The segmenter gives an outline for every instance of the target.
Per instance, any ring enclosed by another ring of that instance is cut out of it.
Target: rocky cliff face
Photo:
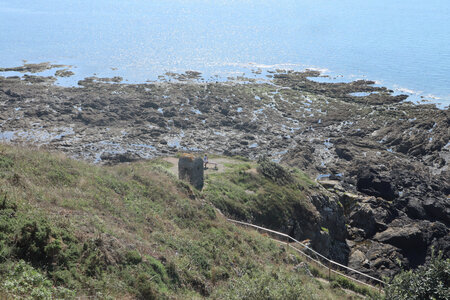
[[[310,196],[310,200],[319,212],[320,213],[319,226],[313,233],[311,236],[311,243],[312,247],[322,254],[334,260],[344,264],[348,263],[348,257],[350,252],[350,248],[346,242],[347,231],[342,207],[339,204],[337,197],[325,195],[327,194],[322,192]]]
[[[433,248],[437,251],[443,251],[445,258],[450,256],[450,213],[449,186],[450,180],[448,167],[449,116],[448,111],[437,111],[433,122],[425,109],[424,115],[406,119],[384,119],[387,124],[376,124],[380,121],[375,117],[371,119],[368,126],[361,126],[360,130],[348,130],[333,131],[330,127],[328,146],[328,158],[325,167],[314,154],[323,153],[322,146],[314,143],[294,149],[284,157],[284,161],[289,164],[308,168],[311,174],[323,173],[335,180],[330,190],[339,196],[345,208],[348,231],[347,242],[351,250],[348,259],[349,266],[376,275],[392,276],[402,268],[416,267],[429,259]]]
[[[286,203],[284,209],[288,211],[286,216],[287,221],[283,224],[275,224],[269,220],[256,218],[255,220],[261,224],[286,233],[298,240],[309,240],[312,247],[322,254],[344,264],[348,263],[348,258],[350,250],[346,242],[347,232],[343,207],[339,203],[339,197],[328,191],[320,185],[313,187],[309,187],[306,196],[310,209],[304,209],[309,206],[303,206]],[[266,177],[280,185],[288,185],[293,184],[292,189],[299,189],[295,185],[295,179],[284,167],[271,161],[266,156],[258,160],[258,170],[261,175]]]

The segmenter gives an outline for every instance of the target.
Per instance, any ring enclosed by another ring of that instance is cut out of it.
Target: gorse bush
[[[140,264],[138,263],[142,262],[142,258],[140,254],[136,250],[132,250],[127,252],[126,251],[125,258],[126,262],[133,265]]]
[[[158,295],[157,290],[151,280],[151,277],[148,275],[143,273],[138,276],[136,283],[136,288],[139,292],[138,296],[140,299],[147,300],[156,300],[158,299]]]
[[[22,227],[17,242],[16,251],[19,257],[37,263],[49,264],[55,260],[61,250],[61,242],[59,238],[52,235],[52,230],[49,224],[47,224],[46,220],[42,220],[38,221],[34,220],[25,223]]]
[[[294,183],[295,179],[292,175],[287,169],[277,163],[270,161],[265,155],[258,160],[258,170],[266,177],[275,182],[279,184],[285,184]]]

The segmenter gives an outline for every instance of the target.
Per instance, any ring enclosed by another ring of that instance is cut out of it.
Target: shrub
[[[333,288],[337,287],[346,289],[351,290],[360,294],[370,296],[374,293],[367,287],[360,285],[355,284],[355,282],[354,282],[349,279],[342,276],[338,276],[334,278],[333,279],[331,283]]]
[[[132,250],[127,252],[126,251],[125,258],[126,262],[129,264],[135,265],[140,263],[142,260],[142,258],[138,251]]]
[[[173,261],[170,261],[167,265],[166,269],[167,273],[167,274],[171,279],[173,283],[178,284],[180,283],[180,278],[176,265]]]
[[[139,293],[139,298],[141,299],[150,300],[154,300],[158,299],[158,293],[156,289],[151,282],[152,278],[147,275],[148,274],[142,273],[138,276],[137,280],[136,287]]]
[[[150,256],[145,257],[147,258],[149,264],[155,273],[164,281],[166,281],[167,277],[167,274],[164,265],[158,260]]]
[[[386,299],[403,300],[419,300],[423,299],[446,300],[450,299],[450,259],[442,259],[442,253],[440,253],[436,257],[433,250],[431,261],[426,265],[421,266],[414,271],[411,270],[402,272],[396,276],[394,278],[390,285],[385,288]]]
[[[103,254],[99,251],[89,251],[86,260],[84,261],[85,267],[85,271],[87,276],[97,278],[101,278],[104,270],[106,266],[105,265]]]
[[[228,271],[223,267],[213,267],[211,270],[211,280],[214,284],[220,281],[229,279],[230,275]]]
[[[60,241],[52,236],[52,231],[50,225],[44,220],[37,221],[33,220],[25,223],[21,228],[17,243],[17,248],[18,256],[24,259],[26,259],[35,263],[39,263],[48,264],[52,262],[61,249]]]
[[[27,299],[61,299],[74,298],[75,292],[62,287],[54,288],[51,281],[50,281],[41,273],[23,261],[22,260],[17,263],[11,265],[7,273],[3,275],[0,281],[0,289],[1,289],[16,296],[23,296]]]
[[[282,166],[276,163],[271,161],[266,157],[264,156],[258,160],[258,164],[259,164],[258,168],[261,173],[266,177],[279,184],[286,184],[293,183],[294,181],[294,177]]]
[[[11,168],[14,164],[14,162],[10,157],[6,156],[0,154],[0,169],[7,169]]]
[[[309,299],[318,299],[314,295],[310,294],[304,287],[301,279],[302,278],[274,271],[270,273],[266,273],[254,274],[253,276],[245,275],[238,279],[230,282],[227,290],[219,293],[218,298],[227,299],[268,300],[272,300],[281,299],[286,300]]]
[[[320,269],[315,268],[317,267],[311,266],[310,265],[310,270],[311,274],[315,277],[323,277],[319,270]]]

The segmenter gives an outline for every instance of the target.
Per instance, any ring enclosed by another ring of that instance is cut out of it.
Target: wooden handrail
[[[338,266],[339,267],[358,274],[371,280],[379,283],[383,285],[389,285],[385,282],[377,278],[371,276],[329,259],[306,245],[286,234],[274,230],[268,229],[263,227],[248,223],[227,218],[228,221],[238,224],[251,227],[284,237],[288,240],[290,240],[306,249],[322,259],[330,265]],[[355,281],[369,286],[375,288],[377,288],[367,283],[361,281],[348,275],[342,273],[325,266],[323,263],[318,260],[313,258],[302,250],[295,247],[289,244],[290,248],[296,249],[297,252],[301,253],[313,261],[328,269],[329,269],[333,272]]]

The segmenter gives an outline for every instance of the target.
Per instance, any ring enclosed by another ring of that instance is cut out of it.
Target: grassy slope
[[[62,155],[8,146],[0,144],[0,295],[4,294],[45,299],[51,296],[66,298],[83,295],[96,295],[102,298],[184,299],[211,298],[222,299],[352,299],[339,289],[333,289],[293,268],[300,259],[272,241],[252,231],[247,231],[229,223],[215,211],[205,198],[177,179],[166,170],[166,162],[155,160],[111,167],[99,167],[66,158]],[[211,192],[205,197],[213,198]]]
[[[319,215],[316,209],[307,198],[308,192],[315,187],[316,183],[299,170],[293,169],[289,175],[294,181],[284,184],[280,184],[260,174],[258,170],[261,167],[255,162],[243,160],[242,161],[231,164],[230,163],[224,173],[212,174],[208,175],[206,181],[207,183],[204,189],[204,193],[207,199],[227,215],[254,223],[263,224],[270,224],[270,228],[281,228],[288,224],[295,212],[302,212],[304,217],[312,221]]]

